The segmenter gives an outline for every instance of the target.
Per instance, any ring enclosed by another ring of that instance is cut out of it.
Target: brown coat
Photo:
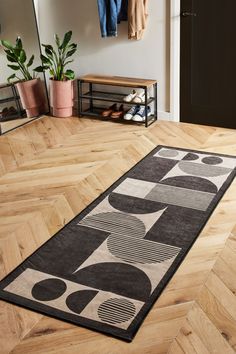
[[[131,39],[139,40],[142,38],[144,31],[146,27],[147,17],[148,16],[147,11],[148,0],[129,0],[128,3],[128,38]]]

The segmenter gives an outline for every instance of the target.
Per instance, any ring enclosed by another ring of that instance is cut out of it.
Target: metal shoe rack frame
[[[17,111],[17,116],[12,116],[9,118],[13,118],[18,117],[22,115],[22,110],[19,102],[20,98],[17,93],[17,91],[14,85],[15,84],[6,84],[8,83],[0,85],[0,90],[3,89],[7,89],[7,88],[11,89],[12,93],[12,96],[6,98],[0,99],[0,104],[6,103],[8,102],[15,101],[15,103]]]
[[[102,118],[101,112],[108,107],[99,108],[94,105],[94,101],[100,101],[116,103],[120,103],[125,105],[132,106],[136,105],[145,106],[145,120],[142,124],[144,123],[146,128],[156,121],[158,117],[157,114],[157,82],[153,82],[150,86],[144,85],[139,85],[131,86],[129,82],[129,84],[121,83],[123,84],[110,83],[106,82],[101,79],[101,81],[91,82],[88,77],[77,79],[78,95],[78,116],[80,117],[89,116]],[[145,94],[145,101],[142,103],[126,102],[122,99],[128,94],[105,91],[102,91],[94,89],[94,84],[112,86],[120,86],[127,87],[135,89],[139,88],[144,90]],[[153,114],[150,116],[148,116],[148,107],[152,102],[154,105]],[[113,121],[118,121],[124,123],[130,122],[138,124],[136,122],[130,121],[126,121],[123,119],[110,119]],[[83,111],[83,101],[86,100],[89,104],[89,108]],[[152,85],[153,96],[148,98],[148,91]],[[84,84],[88,84],[88,89],[85,93],[84,88]],[[131,77],[126,79],[132,81]]]

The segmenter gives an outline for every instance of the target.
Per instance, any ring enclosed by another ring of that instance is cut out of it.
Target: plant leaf
[[[17,57],[18,61],[22,50],[19,48],[15,47],[13,51],[13,54]]]
[[[54,79],[55,74],[53,69],[50,69],[49,72],[50,74],[53,78]]]
[[[64,76],[68,79],[71,80],[73,80],[75,78],[75,74],[74,71],[73,71],[69,69],[65,72]]]
[[[12,75],[8,77],[7,81],[10,82],[10,80],[11,80],[16,77],[15,73],[13,74]]]
[[[75,53],[77,49],[76,48],[69,51],[68,52],[66,55],[66,59],[67,58],[71,56]]]
[[[68,61],[64,63],[64,67],[70,63],[74,61],[75,60],[68,60]]]
[[[13,65],[7,64],[7,66],[14,70],[16,70],[16,71],[20,69],[21,68],[17,65]]]
[[[26,59],[26,54],[23,48],[20,52],[20,54],[19,59],[20,63],[25,63],[25,62],[27,58]]]
[[[45,53],[52,61],[52,63],[55,59],[56,64],[58,63],[58,59],[56,53],[51,45],[47,45],[43,44],[42,45],[45,49]],[[55,58],[54,60],[53,55],[54,53]]]
[[[45,49],[45,53],[51,60],[53,57],[53,53],[51,49],[47,47]]]
[[[52,51],[53,51],[53,46],[49,44],[43,44],[41,45],[45,48],[47,48]]]
[[[63,41],[60,47],[58,48],[61,49],[65,50],[66,47],[70,41],[72,36],[72,31],[68,31],[64,36]]]
[[[51,64],[51,63],[50,59],[46,57],[46,56],[42,54],[41,56],[40,56],[43,63],[44,64]]]
[[[9,41],[5,40],[1,40],[0,42],[2,46],[3,46],[8,49],[12,51],[13,49],[14,51],[14,47],[13,46]]]
[[[16,57],[11,54],[7,54],[7,60],[11,62],[16,63],[18,62],[17,58],[14,58]]]
[[[7,49],[4,49],[5,53],[9,55],[13,55],[12,51]]]
[[[39,66],[35,68],[34,67],[33,71],[38,72],[43,72],[48,69],[49,69],[49,66]]]
[[[61,64],[58,64],[56,74],[56,79],[59,81],[63,80],[62,79],[63,72],[63,68]]]
[[[55,41],[56,42],[58,49],[61,45],[60,40],[58,35],[56,34],[54,35]]]
[[[30,67],[33,63],[34,59],[34,55],[33,54],[29,60],[28,65],[27,63],[27,67]]]
[[[16,48],[22,50],[23,47],[21,38],[19,37],[17,37],[16,42]]]
[[[68,44],[68,49],[73,49],[77,47],[77,44],[73,43],[72,42],[69,46]]]

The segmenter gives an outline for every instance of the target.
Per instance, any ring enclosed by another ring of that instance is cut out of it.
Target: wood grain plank
[[[231,315],[230,306],[226,307],[222,305],[219,301],[205,285],[203,289],[198,297],[197,302],[208,317],[215,326],[220,332],[221,334],[234,350],[236,349],[236,330],[235,332],[236,325],[236,321]]]
[[[231,354],[236,353],[217,329],[197,303],[195,303],[192,308],[189,312],[187,316],[188,322],[209,352],[212,353],[216,352],[216,347],[219,353],[227,353]]]
[[[181,329],[176,340],[176,341],[179,345],[185,354],[186,353],[191,353],[200,354],[198,353],[204,354],[208,354],[210,353],[196,333],[187,320],[184,325]]]

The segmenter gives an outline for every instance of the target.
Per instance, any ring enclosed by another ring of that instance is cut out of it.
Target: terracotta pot
[[[50,105],[53,109],[53,116],[58,117],[68,117],[72,116],[73,102],[73,82],[72,80],[64,81],[58,81],[50,79]]]
[[[36,117],[44,113],[45,113],[45,108],[46,104],[45,99],[45,95],[43,91],[43,86],[41,81],[38,77],[37,79],[33,79],[28,81],[20,82],[16,83],[15,85],[17,88],[21,100],[22,106],[26,111],[27,117]]]

